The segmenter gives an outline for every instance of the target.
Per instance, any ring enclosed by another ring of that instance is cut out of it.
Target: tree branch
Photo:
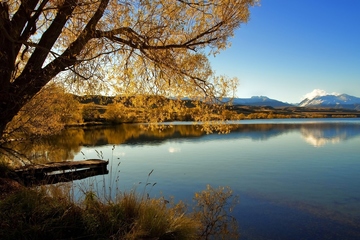
[[[80,53],[89,40],[96,36],[96,26],[103,14],[110,0],[101,0],[100,4],[97,9],[97,10],[77,39],[65,50],[61,56],[54,60],[46,66],[44,70],[50,72],[54,76],[68,67],[74,64],[76,58]]]
[[[45,1],[41,2],[39,6],[35,11],[34,15],[30,17],[26,26],[20,37],[21,40],[28,40],[30,36],[34,34],[36,31],[36,22],[42,13],[45,6],[49,1],[50,0],[43,0]]]
[[[58,13],[53,21],[49,27],[44,33],[41,38],[38,44],[41,48],[36,48],[34,52],[31,56],[24,69],[22,75],[25,75],[32,71],[40,70],[47,57],[49,51],[53,46],[61,33],[63,28],[65,25],[68,19],[71,15],[76,6],[77,0],[65,0],[62,6],[59,7]],[[44,49],[48,49],[48,51],[42,50]]]
[[[11,21],[11,26],[12,30],[11,34],[13,39],[19,39],[21,34],[27,23],[30,18],[32,12],[33,12],[39,1],[37,0],[29,0],[25,1],[21,1],[21,4],[18,10],[14,15]]]
[[[205,41],[196,41],[203,37],[217,31],[223,24],[223,22],[220,22],[207,30],[184,43],[175,44],[155,45],[150,45],[145,41],[146,37],[142,36],[129,27],[126,27],[115,29],[108,31],[103,31],[97,30],[93,37],[100,38],[104,37],[110,40],[125,44],[131,47],[138,49],[151,49],[158,50],[176,48],[186,48],[192,50],[196,49],[192,47],[201,45],[208,44],[217,40],[219,38],[211,38]],[[121,34],[128,38],[126,39],[122,38],[115,35],[121,35]]]

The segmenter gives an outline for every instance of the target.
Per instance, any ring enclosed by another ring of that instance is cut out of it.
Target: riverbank
[[[92,191],[84,192],[84,196],[76,202],[70,194],[58,185],[49,187],[37,188],[25,188],[21,187],[16,190],[9,191],[0,200],[0,238],[4,240],[9,239],[104,239],[195,239],[208,239],[212,236],[216,239],[238,239],[239,235],[237,225],[228,214],[228,200],[232,198],[232,192],[227,188],[214,189],[210,187],[203,191],[195,194],[195,199],[197,203],[191,213],[183,202],[174,203],[163,198],[150,198],[145,195],[139,195],[132,191],[119,194],[115,200],[102,200]],[[0,178],[0,188],[11,186],[6,179]]]
[[[132,98],[120,100],[117,104],[114,99],[101,96],[90,96],[86,97],[76,97],[82,112],[83,123],[72,123],[72,126],[78,125],[79,126],[104,125],[124,123],[170,122],[175,121],[200,121],[235,120],[293,118],[360,118],[360,111],[355,109],[323,107],[304,107],[292,106],[274,107],[270,106],[232,105],[208,105],[202,102],[193,102],[189,100],[173,100],[162,98],[148,97],[139,104]],[[151,106],[148,106],[149,102]]]
[[[282,108],[263,107],[247,106],[236,106],[228,109],[226,113],[226,116],[225,120],[242,120],[265,119],[298,119],[305,118],[303,119],[314,118],[360,118],[360,111],[355,110],[341,109],[319,108],[286,107]],[[114,122],[99,116],[98,118],[91,119],[87,119],[86,122],[80,123],[75,123],[66,125],[66,127],[91,127],[121,124],[136,123],[143,123],[145,122],[135,119],[131,121],[120,121]],[[184,120],[175,118],[162,122],[153,122],[158,124],[175,121],[180,121],[184,122]],[[192,122],[197,120],[189,117],[185,122]],[[218,120],[215,117],[214,120]]]
[[[168,200],[163,197],[155,198],[150,198],[146,190],[139,194],[135,189],[127,192],[119,192],[115,198],[97,196],[96,191],[90,190],[83,191],[83,197],[75,198],[71,190],[64,185],[49,185],[32,188],[26,187],[21,183],[21,179],[14,180],[10,177],[15,174],[12,169],[1,163],[0,174],[0,239],[86,239],[191,239],[207,239],[212,236],[218,238],[235,239],[239,238],[237,224],[230,215],[233,207],[232,189],[223,187],[215,188],[208,186],[205,190],[195,193],[194,199],[195,203],[191,208],[181,201],[177,203],[170,199]],[[148,174],[149,178],[153,171]]]

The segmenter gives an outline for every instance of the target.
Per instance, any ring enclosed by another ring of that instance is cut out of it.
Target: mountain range
[[[240,105],[255,106],[261,106],[280,107],[284,107],[295,106],[292,104],[286,103],[284,102],[269,98],[265,96],[254,96],[250,98],[236,98],[232,99],[232,104],[236,106]],[[230,98],[224,98],[223,101],[226,102],[231,101]]]
[[[355,109],[360,110],[360,98],[352,96],[345,94],[338,94],[340,95],[335,95],[315,96],[314,98],[310,99],[306,98],[301,102],[299,104],[300,107],[321,107],[338,108]]]
[[[292,104],[274,99],[269,98],[265,96],[254,96],[250,98],[223,98],[222,101],[224,103],[230,102],[235,106],[241,106],[272,107],[274,108],[291,107],[323,108],[347,109],[354,110],[360,110],[360,98],[346,94],[328,94],[324,95],[315,95],[311,97],[306,98],[299,103]],[[92,96],[78,96],[74,95],[75,99],[84,104],[92,102],[96,104],[108,104],[114,102],[114,97],[96,95]],[[188,98],[184,98],[183,100],[188,100]]]
[[[327,94],[329,95],[315,96],[311,98],[306,98],[298,104],[292,104],[280,101],[263,96],[256,96],[249,98],[234,98],[232,102],[233,105],[261,106],[280,107],[298,106],[299,107],[311,107],[315,108],[319,107],[324,108],[332,108],[345,109],[360,110],[360,97],[351,96],[347,94]],[[223,99],[224,102],[231,100],[229,99]]]

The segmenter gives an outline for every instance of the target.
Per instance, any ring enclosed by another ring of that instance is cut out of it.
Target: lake
[[[93,158],[101,158],[109,161],[109,174],[76,181],[72,184],[78,189],[94,187],[100,189],[104,186],[114,192],[134,189],[143,190],[149,173],[153,171],[148,181],[152,184],[145,189],[152,197],[174,196],[175,200],[184,200],[190,202],[195,192],[205,189],[207,184],[215,187],[228,185],[241,200],[233,212],[240,226],[241,239],[360,239],[360,119],[277,119],[275,120],[245,120],[231,123],[240,124],[228,134],[207,134],[201,131],[201,127],[192,124],[172,123],[160,130],[146,130],[137,125],[122,125],[104,128],[70,129],[61,136],[46,141],[46,146],[28,152],[32,157],[41,161],[48,159],[70,159],[79,160]]]

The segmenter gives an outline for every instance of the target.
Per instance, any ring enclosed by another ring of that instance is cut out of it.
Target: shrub
[[[234,197],[232,190],[228,187],[220,187],[216,189],[212,188],[209,184],[206,189],[200,192],[195,193],[194,199],[196,203],[194,207],[194,212],[195,216],[199,219],[202,225],[199,235],[204,239],[239,239],[238,226],[235,218],[230,215],[234,207],[238,202],[238,197]]]

